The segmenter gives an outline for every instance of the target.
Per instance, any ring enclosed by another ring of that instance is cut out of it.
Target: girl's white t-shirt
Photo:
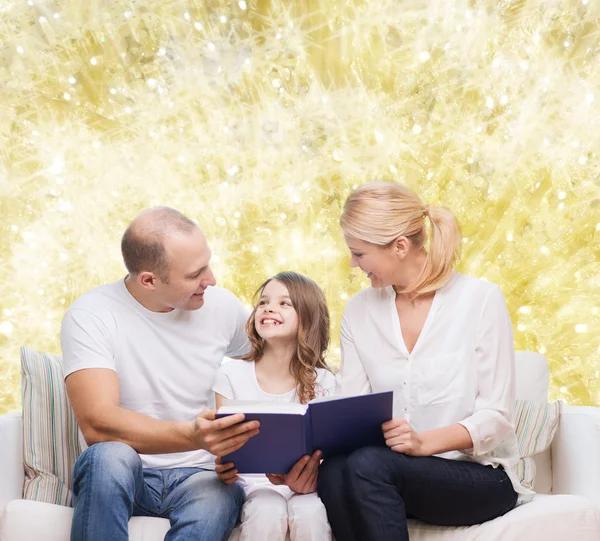
[[[283,394],[274,394],[266,392],[260,386],[256,374],[255,361],[231,360],[223,363],[219,369],[213,387],[213,391],[230,400],[247,400],[292,403],[300,403],[299,399],[295,388]],[[239,476],[247,494],[259,489],[272,488],[288,499],[294,493],[286,486],[277,486],[272,484],[264,474],[246,474]],[[315,385],[316,398],[334,395],[336,385],[335,376],[329,371],[325,369],[317,369],[317,377]]]

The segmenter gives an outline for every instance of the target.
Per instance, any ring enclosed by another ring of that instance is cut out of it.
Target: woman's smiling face
[[[395,280],[398,273],[399,257],[395,246],[385,247],[352,238],[344,233],[344,239],[351,253],[350,266],[354,268],[357,267],[364,271],[371,282],[371,286],[375,288],[380,288],[395,284]]]

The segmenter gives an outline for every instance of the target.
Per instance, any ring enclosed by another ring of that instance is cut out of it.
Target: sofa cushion
[[[538,496],[531,502],[520,506],[501,517],[483,524],[469,527],[448,528],[425,524],[415,520],[409,520],[410,541],[523,541],[565,541],[597,541],[600,528],[600,508],[587,499],[576,496]],[[0,540],[5,541],[27,541],[41,539],[45,541],[69,541],[73,509],[65,507],[24,500],[15,500],[7,506],[5,515],[0,525]],[[162,541],[169,527],[169,521],[161,518],[133,517],[129,523],[129,540],[134,541]],[[238,541],[239,529],[235,529],[229,541]]]
[[[551,448],[547,449],[547,450],[532,457],[535,464],[536,473],[534,479],[533,490],[539,494],[553,494],[553,478],[552,455]]]
[[[560,401],[553,402],[552,404],[536,402],[525,400],[518,400],[516,410],[516,432],[520,459],[515,469],[518,476],[523,486],[530,489],[534,488],[534,482],[536,475],[536,464],[532,457],[547,450],[550,446],[557,429],[560,416]]]
[[[45,353],[40,353],[23,346],[21,353],[22,396],[23,418],[23,455],[25,474],[23,498],[54,504],[71,505],[71,470],[80,452],[76,420],[66,395],[61,357]]]
[[[5,541],[29,541],[33,540],[56,541],[69,541],[73,514],[73,508],[34,501],[16,500],[8,503],[0,528],[0,540]],[[134,541],[163,541],[165,535],[169,528],[169,521],[161,518],[139,517],[132,517],[129,523],[129,540]]]
[[[73,509],[69,507],[25,500],[14,500],[6,507],[4,519],[0,524],[0,541],[30,541],[34,540],[53,541],[69,541],[73,514]],[[129,522],[129,541],[163,541],[170,526],[169,520],[163,518],[143,517],[132,517]],[[232,533],[229,541],[238,541],[240,532],[238,527]]]
[[[516,375],[516,398],[520,400],[529,400],[543,403],[548,401],[549,382],[550,378],[548,362],[544,356],[535,352],[521,351],[515,353]],[[536,454],[533,458],[536,470],[534,485],[535,492],[549,494],[552,490],[551,449]]]
[[[533,500],[514,509],[505,515],[491,521],[476,526],[451,528],[429,525],[413,520],[409,521],[410,541],[417,541],[542,541],[597,541],[600,530],[600,508],[588,499],[582,497],[569,495],[536,495]]]

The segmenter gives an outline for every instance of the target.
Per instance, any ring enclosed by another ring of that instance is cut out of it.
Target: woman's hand
[[[429,456],[424,443],[422,435],[416,432],[408,422],[404,419],[393,419],[384,423],[382,427],[387,446],[394,451],[413,456]]]
[[[306,494],[316,492],[317,488],[317,475],[321,457],[321,451],[315,451],[311,457],[305,456],[298,461],[287,474],[266,474],[271,483],[275,485],[287,485],[293,491],[299,494]]]
[[[215,470],[217,474],[220,481],[227,485],[232,484],[238,480],[238,471],[239,470],[235,469],[234,463],[230,462],[223,465],[221,457],[217,457],[215,460]]]

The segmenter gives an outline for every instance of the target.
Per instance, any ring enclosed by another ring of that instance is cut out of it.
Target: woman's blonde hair
[[[374,182],[359,187],[352,192],[346,201],[340,220],[340,224],[345,234],[355,239],[388,248],[399,236],[404,236],[417,248],[425,248],[428,237],[425,218],[429,217],[431,225],[431,236],[425,265],[417,281],[401,292],[415,292],[419,294],[435,291],[447,283],[461,250],[461,236],[458,224],[453,214],[447,208],[425,205],[416,194],[403,185],[391,182]]]
[[[329,345],[330,335],[330,317],[324,294],[320,287],[312,280],[296,272],[281,272],[264,282],[257,290],[255,296],[259,299],[267,284],[274,280],[281,282],[288,290],[292,304],[298,316],[297,345],[290,364],[290,370],[297,383],[297,393],[301,403],[306,403],[316,397],[315,386],[317,375],[317,368],[330,370],[324,358]],[[264,355],[265,341],[256,331],[255,316],[259,304],[255,302],[253,310],[246,324],[245,328],[251,344],[251,351],[242,358],[247,361],[259,362]]]

